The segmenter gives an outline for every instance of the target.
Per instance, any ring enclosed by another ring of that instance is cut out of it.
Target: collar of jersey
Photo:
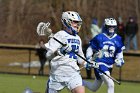
[[[65,30],[64,31],[70,35],[75,36],[77,35],[74,35]]]
[[[116,32],[113,36],[110,37],[104,33],[103,33],[107,38],[111,39],[117,36]]]

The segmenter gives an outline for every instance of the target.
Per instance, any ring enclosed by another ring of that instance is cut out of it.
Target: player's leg
[[[91,73],[92,73],[91,69],[86,69],[87,79],[91,79]]]
[[[94,92],[95,92],[99,89],[103,82],[103,81],[100,76],[99,73],[100,72],[96,69],[94,69],[94,73],[96,77],[94,83],[92,82],[84,81],[83,79],[83,85],[85,86],[90,90]]]
[[[58,91],[53,89],[48,88],[45,92],[46,93],[58,93]]]
[[[71,90],[72,92],[73,93],[85,93],[85,89],[84,86],[80,85],[82,86],[79,86]]]
[[[107,92],[108,91],[107,93],[114,93],[114,84],[113,80],[107,77],[107,76],[103,74],[102,76],[101,74],[101,77],[105,84],[106,84],[108,88]],[[107,73],[109,76],[110,74],[110,72],[108,71],[104,72]]]
[[[43,61],[44,61],[42,57],[40,57],[39,60],[40,60],[40,64],[39,75],[43,75]]]
[[[79,73],[75,75],[71,78],[70,79],[67,83],[68,90],[69,88],[71,92],[74,93],[85,93],[85,88],[82,84],[82,78],[80,74]]]
[[[95,82],[91,82],[83,80],[83,85],[89,89],[90,90],[94,92],[95,92],[99,89],[103,82],[101,79],[97,80],[96,78],[94,81]]]
[[[65,83],[55,82],[57,81],[52,80],[51,76],[47,82],[47,86],[45,92],[46,93],[57,93],[62,90],[65,86]]]
[[[42,75],[44,75],[44,67],[46,62],[46,58],[42,58],[41,71],[42,69]]]
[[[136,35],[132,38],[133,48],[135,50],[139,49],[137,47],[137,39]]]
[[[129,51],[130,49],[130,45],[131,41],[130,37],[131,38],[130,36],[126,36],[126,40],[125,44],[126,48],[126,51]]]
[[[43,60],[41,60],[40,71],[40,75],[43,75],[43,68],[44,64],[43,66]]]

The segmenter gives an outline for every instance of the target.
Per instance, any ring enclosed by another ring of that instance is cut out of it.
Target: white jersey
[[[64,55],[59,55],[60,52],[59,51],[63,48],[65,47],[63,46],[58,42],[52,38],[44,45],[48,48],[46,49],[49,49],[55,53],[55,52],[58,53],[51,61],[51,68],[50,75],[58,76],[69,77],[73,75],[78,73],[78,74],[80,73],[76,70],[79,70],[79,65],[78,67],[77,62],[80,63],[84,62],[82,61],[84,60],[79,57],[73,52],[68,53]],[[53,36],[57,39],[64,44],[68,44],[72,49],[72,50],[76,52],[83,57],[84,57],[84,55],[82,49],[82,45],[80,37],[78,35],[72,36],[74,35],[71,35],[65,31],[63,30],[62,30],[58,32]]]

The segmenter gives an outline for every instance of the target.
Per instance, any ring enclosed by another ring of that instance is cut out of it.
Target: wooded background
[[[51,26],[49,26],[53,29],[54,33],[62,28],[61,19],[61,15],[63,11],[69,11],[67,10],[77,11],[80,15],[83,20],[81,31],[79,34],[84,42],[84,38],[90,35],[90,26],[91,22],[94,17],[98,18],[100,27],[105,17],[113,17],[117,19],[120,15],[121,16],[125,24],[130,16],[132,16],[136,18],[140,29],[140,0],[0,0],[0,43],[9,44],[26,44],[33,45],[37,43],[39,39],[44,39],[47,41],[47,37],[38,37],[36,33],[36,28],[38,23],[42,21],[47,23],[47,21],[51,22]],[[140,39],[139,37],[140,35],[140,31],[139,29],[138,38],[138,43]]]

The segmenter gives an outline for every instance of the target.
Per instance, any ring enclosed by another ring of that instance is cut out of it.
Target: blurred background
[[[36,32],[36,28],[39,22],[48,22],[48,20],[51,24],[50,27],[53,31],[54,33],[58,31],[62,28],[61,19],[61,15],[63,11],[69,11],[67,10],[77,11],[80,15],[83,21],[82,27],[80,32],[79,33],[82,39],[83,43],[87,42],[91,39],[91,35],[90,28],[92,21],[93,18],[97,18],[99,27],[101,27],[103,23],[104,18],[109,17],[113,17],[117,20],[120,16],[122,19],[125,26],[127,22],[129,18],[129,17],[133,17],[136,21],[137,22],[139,27],[140,27],[140,0],[0,0],[0,55],[0,72],[3,73],[7,73],[30,74],[34,74],[38,75],[38,71],[40,66],[38,57],[36,54],[36,45],[42,38],[45,42],[49,41],[47,37],[39,37]],[[132,81],[140,81],[140,71],[140,62],[139,64],[140,58],[140,53],[138,49],[137,51],[133,51],[125,54],[124,59],[125,57],[125,65],[121,68],[114,68],[113,77],[114,77],[121,80]],[[49,64],[47,61],[44,70],[44,75],[48,75],[49,73]],[[140,41],[139,43],[140,37],[140,28],[137,34],[137,41],[139,47],[140,45]],[[84,69],[82,69],[82,74],[86,79],[86,73]],[[90,38],[87,40],[86,36]],[[94,78],[94,75],[91,76]]]
[[[59,30],[62,28],[61,21],[61,15],[63,11],[71,10],[73,11],[77,11],[80,15],[83,20],[83,23],[82,28],[80,33],[79,33],[81,37],[83,37],[89,34],[90,34],[90,25],[94,17],[98,18],[100,28],[102,24],[105,17],[113,17],[117,19],[120,15],[125,24],[127,22],[129,17],[132,16],[136,18],[139,25],[140,25],[140,5],[139,7],[140,1],[138,0],[0,0],[0,34],[1,34],[0,38],[0,42],[2,43],[9,44],[9,43],[14,44],[27,44],[32,45],[36,44],[39,37],[37,36],[36,31],[37,24],[41,21],[46,22],[48,21],[51,22],[51,28],[52,28],[54,32]],[[138,35],[140,36],[140,31]]]

